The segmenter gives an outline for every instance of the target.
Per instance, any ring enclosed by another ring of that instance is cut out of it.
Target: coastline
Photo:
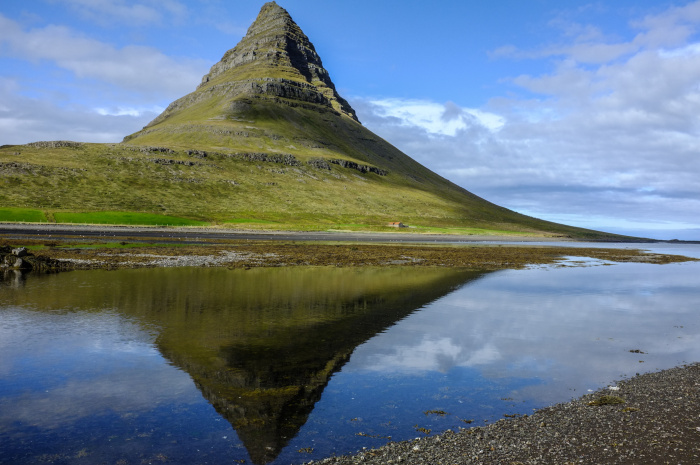
[[[403,442],[393,443],[374,449],[362,451],[355,455],[332,457],[307,463],[328,465],[375,464],[435,465],[440,464],[503,464],[513,465],[536,464],[700,464],[700,364],[696,363],[656,372],[639,375],[574,400],[538,410],[531,415],[510,419],[503,419],[487,426],[445,432],[441,434]]]
[[[532,265],[560,264],[566,257],[575,256],[610,262],[640,262],[657,264],[695,260],[691,258],[630,248],[635,244],[642,246],[650,242],[586,242],[569,238],[537,236],[485,236],[380,232],[320,232],[222,230],[211,228],[179,227],[174,228],[152,227],[37,224],[16,224],[2,223],[0,227],[0,246],[4,246],[6,256],[15,247],[29,247],[29,258],[24,260],[25,270],[53,271],[155,267],[212,266],[237,268],[296,266],[441,266],[488,270],[521,268]],[[3,259],[6,267],[16,259]],[[35,258],[35,266],[27,264]]]
[[[39,272],[156,267],[216,267],[239,268],[307,266],[360,267],[406,266],[411,267],[447,267],[479,270],[521,269],[528,266],[543,265],[566,266],[588,266],[628,262],[660,264],[698,260],[689,257],[650,252],[634,248],[586,247],[582,246],[574,248],[560,245],[492,244],[370,243],[365,242],[339,243],[289,241],[232,241],[227,244],[172,244],[133,242],[128,241],[94,242],[43,240],[5,240],[0,245],[0,260],[4,269],[35,270]],[[573,256],[584,260],[570,260]]]

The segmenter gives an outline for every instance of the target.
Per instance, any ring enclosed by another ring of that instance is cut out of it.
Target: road
[[[560,242],[568,240],[562,238],[507,236],[418,234],[407,232],[345,232],[321,231],[317,232],[271,231],[248,231],[206,228],[174,227],[156,227],[106,226],[50,224],[17,224],[1,223],[0,228],[0,237],[17,240],[28,239],[59,240],[135,240],[165,242],[184,242],[189,243],[249,240],[310,241],[365,242],[403,242],[439,243],[478,242]]]

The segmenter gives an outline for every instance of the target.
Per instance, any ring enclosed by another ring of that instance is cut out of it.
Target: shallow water
[[[575,397],[625,377],[700,360],[700,262],[663,265],[615,264],[586,260],[583,267],[553,266],[485,273],[443,269],[398,268],[370,269],[305,268],[236,270],[214,269],[159,269],[77,272],[9,279],[0,290],[0,463],[297,463],[401,440],[461,427],[480,425]],[[700,246],[642,246],[699,257]]]

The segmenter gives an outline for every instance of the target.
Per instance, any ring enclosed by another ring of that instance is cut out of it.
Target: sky
[[[321,0],[278,0],[313,43],[340,94],[349,101],[364,125],[428,168],[485,199],[524,214],[580,227],[661,239],[700,239],[700,1],[627,0],[603,1],[516,0],[472,1],[356,0],[349,2]],[[211,66],[239,42],[264,2],[243,0],[34,0],[27,2],[0,0],[0,144],[20,144],[42,140],[72,140],[86,142],[116,142],[146,125],[172,101],[194,90]]]

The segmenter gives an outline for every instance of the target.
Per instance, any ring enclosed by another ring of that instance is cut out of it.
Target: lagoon
[[[9,277],[0,289],[0,463],[298,463],[452,429],[481,425],[576,397],[625,377],[700,360],[700,261],[662,265],[630,263],[614,264],[576,257],[572,247],[572,259],[559,265],[490,272],[437,268],[353,268],[307,267],[237,270],[202,268],[89,271]],[[700,257],[698,245],[643,245],[655,251]]]

